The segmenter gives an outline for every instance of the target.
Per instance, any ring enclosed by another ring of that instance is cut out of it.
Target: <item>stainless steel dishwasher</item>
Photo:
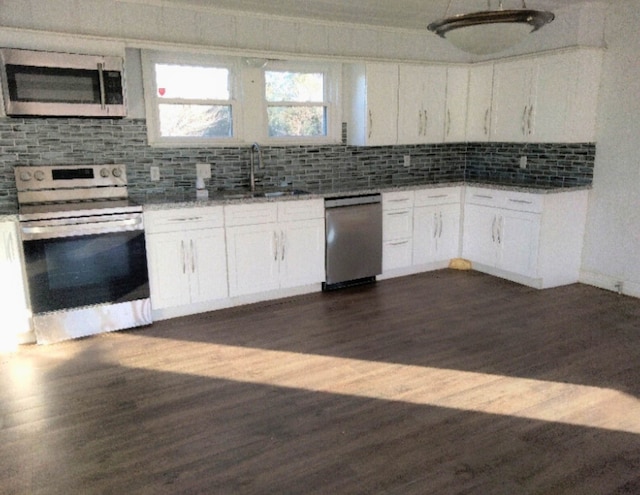
[[[326,280],[323,286],[323,290],[328,290],[375,281],[375,276],[382,273],[382,207],[380,194],[368,194],[366,195],[329,198],[325,199],[326,245]]]

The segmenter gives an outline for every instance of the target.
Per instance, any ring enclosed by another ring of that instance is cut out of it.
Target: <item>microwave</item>
[[[100,56],[25,50],[19,49],[0,49],[2,91],[6,116],[71,116],[94,117],[124,117],[126,113],[122,58],[111,56]]]

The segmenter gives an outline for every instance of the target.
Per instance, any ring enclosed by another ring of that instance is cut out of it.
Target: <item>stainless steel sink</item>
[[[283,189],[281,190],[262,190],[256,191],[238,190],[218,191],[214,193],[214,198],[217,197],[223,199],[239,199],[262,198],[275,198],[311,194],[307,191],[298,189]]]

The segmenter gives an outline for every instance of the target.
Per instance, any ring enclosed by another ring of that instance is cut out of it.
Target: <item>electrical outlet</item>
[[[411,164],[411,156],[409,155],[404,155],[404,167],[409,168]]]
[[[160,179],[160,170],[158,166],[151,166],[150,169],[151,181],[159,181]]]
[[[520,157],[520,168],[522,169],[526,169],[527,167],[527,157],[528,156],[524,155]]]
[[[211,165],[207,163],[198,163],[197,162],[196,167],[197,178],[208,179],[212,178],[211,177]]]

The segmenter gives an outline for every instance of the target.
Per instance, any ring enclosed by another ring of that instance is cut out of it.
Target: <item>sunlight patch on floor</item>
[[[318,355],[195,342],[175,341],[175,351],[170,359],[166,355],[155,357],[152,352],[143,360],[137,355],[129,359],[120,357],[117,364],[138,369],[186,374],[217,379],[392,401],[515,417],[640,434],[640,399],[616,390],[589,386],[473,372]],[[191,357],[188,363],[179,358],[184,352]]]

